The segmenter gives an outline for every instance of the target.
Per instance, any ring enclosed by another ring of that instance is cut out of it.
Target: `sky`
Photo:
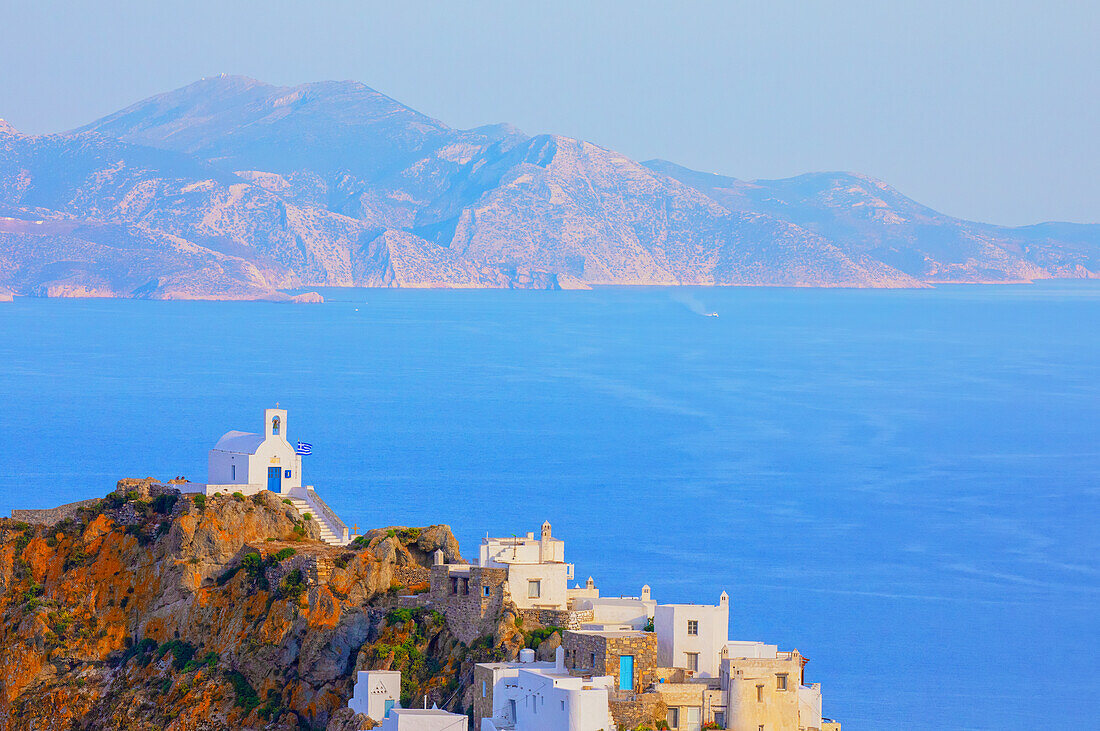
[[[0,116],[25,133],[48,133],[73,128],[151,95],[220,73],[241,74],[282,85],[329,79],[356,79],[456,128],[507,121],[532,134],[550,132],[585,139],[640,160],[662,157],[692,168],[748,179],[785,177],[813,171],[846,170],[881,178],[912,198],[952,215],[1010,226],[1052,220],[1100,223],[1100,3],[933,0],[710,2],[419,2],[254,2],[250,0],[69,3],[9,0],[0,22]]]

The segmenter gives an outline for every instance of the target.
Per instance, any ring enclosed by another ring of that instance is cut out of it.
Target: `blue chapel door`
[[[267,489],[274,492],[281,492],[281,467],[276,466],[268,468],[268,480]]]
[[[629,691],[633,690],[634,684],[634,656],[630,655],[622,655],[620,658],[619,689]]]

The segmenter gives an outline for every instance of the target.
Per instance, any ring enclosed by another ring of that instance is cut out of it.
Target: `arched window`
[[[280,416],[274,416],[271,423],[272,427],[272,435],[280,435]]]

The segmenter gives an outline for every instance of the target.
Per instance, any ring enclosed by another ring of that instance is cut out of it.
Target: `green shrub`
[[[179,498],[179,495],[171,494],[163,494],[156,497],[151,504],[154,511],[160,514],[165,515],[170,514]]]
[[[232,492],[232,496],[235,500],[240,501],[244,501],[245,497],[244,494],[238,491],[233,493]]]
[[[255,690],[241,673],[237,671],[232,671],[227,676],[234,689],[236,697],[235,705],[243,709],[246,713],[250,712],[260,704],[260,700]]]
[[[205,510],[207,500],[205,494],[197,494],[193,496],[194,504],[200,511]]]
[[[551,636],[555,632],[562,632],[561,628],[551,626],[533,630],[524,634],[525,638],[525,647],[532,649],[537,649],[540,644]]]
[[[259,553],[255,552],[251,552],[242,557],[241,566],[246,572],[251,580],[255,583],[264,575],[264,568],[263,561]]]
[[[293,504],[291,500],[285,497],[282,501],[284,504],[293,506]]]
[[[286,547],[273,554],[271,558],[271,563],[277,563],[293,556],[296,554],[296,550],[290,547]]]
[[[302,515],[302,520],[307,522],[313,519],[313,517],[311,513],[307,512]]]
[[[413,619],[413,613],[411,609],[407,608],[398,608],[390,611],[385,618],[386,624],[391,626],[395,624],[403,624]]]
[[[408,528],[403,530],[398,534],[400,539],[401,540],[406,543],[414,542],[421,536],[421,528]]]
[[[300,569],[294,569],[280,582],[279,589],[279,594],[283,597],[292,600],[298,599],[306,588],[304,577]]]
[[[276,720],[282,715],[285,710],[282,705],[282,695],[275,689],[269,689],[267,692],[267,697],[265,702],[258,712],[259,717],[267,721]]]
[[[167,652],[171,652],[173,655],[172,667],[177,671],[183,670],[193,658],[196,651],[195,647],[187,642],[174,639],[160,645],[157,653],[158,657],[163,657]]]

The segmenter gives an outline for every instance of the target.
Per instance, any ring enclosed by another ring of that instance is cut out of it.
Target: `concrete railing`
[[[312,487],[306,487],[307,501],[313,507],[322,515],[330,530],[340,538],[342,542],[347,542],[349,538],[349,532],[348,528],[332,509],[324,502]]]

